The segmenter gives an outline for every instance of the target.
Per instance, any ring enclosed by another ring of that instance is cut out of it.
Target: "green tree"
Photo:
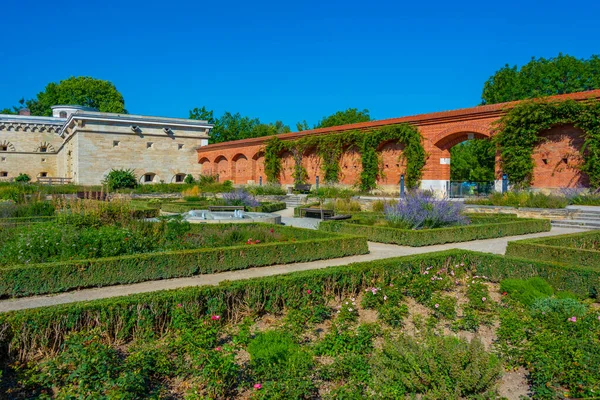
[[[49,83],[43,91],[37,94],[37,98],[26,101],[27,106],[30,110],[32,115],[41,116],[48,116],[52,115],[51,106],[61,104],[66,105],[71,104],[97,108],[100,112],[121,113],[126,113],[124,106],[124,99],[122,95],[111,82],[90,77],[71,77],[58,83]]]
[[[225,112],[221,117],[215,118],[212,110],[208,110],[204,106],[201,108],[195,108],[190,111],[190,119],[205,120],[215,125],[211,131],[211,143],[217,143],[236,140],[274,135],[282,133],[290,132],[290,128],[281,121],[266,124],[261,122],[258,118],[252,118],[243,116],[239,113],[233,114],[229,112]]]
[[[344,111],[339,111],[329,116],[324,117],[315,125],[315,129],[356,123],[362,122],[366,122],[371,120],[369,113],[369,110],[365,109],[360,111],[356,108],[349,108]]]
[[[451,180],[456,181],[463,181],[486,182],[493,181],[495,174],[494,170],[495,164],[495,148],[493,143],[488,140],[479,140],[475,139],[466,141],[455,146],[450,150],[451,156]]]
[[[548,59],[542,58],[534,58],[528,63],[521,67],[505,65],[485,82],[482,97],[482,104],[492,104],[538,97],[578,92],[600,88],[600,58],[594,55],[587,59],[580,59],[560,53],[557,57]]]
[[[8,108],[0,109],[0,114],[16,115],[18,114],[20,109],[24,107],[25,100],[23,97],[20,101],[19,99],[19,106],[13,106],[12,108]]]

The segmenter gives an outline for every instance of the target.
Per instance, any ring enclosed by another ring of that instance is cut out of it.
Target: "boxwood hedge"
[[[367,240],[363,237],[334,234],[291,227],[272,225],[273,229],[286,232],[289,236],[295,236],[296,241],[266,243],[262,244],[149,253],[95,259],[12,266],[0,268],[0,297],[13,297],[55,293],[79,288],[133,283],[152,280],[182,277],[271,265],[310,261],[348,256],[368,253]],[[217,226],[204,225],[208,229],[221,229]],[[244,224],[246,228],[256,224]],[[258,224],[263,228],[267,224]],[[195,225],[195,230],[202,227]]]
[[[585,232],[544,238],[520,240],[508,243],[506,254],[516,256],[542,260],[561,262],[570,264],[586,266],[600,270],[600,231]]]
[[[381,226],[367,225],[360,224],[358,220],[338,221],[322,221],[319,225],[320,230],[331,232],[365,235],[370,241],[418,247],[438,244],[495,238],[506,236],[520,235],[538,232],[550,231],[551,225],[550,220],[534,219],[521,219],[513,220],[509,218],[509,221],[505,221],[486,223],[474,223],[470,225],[431,229],[411,230]]]
[[[362,292],[365,288],[380,284],[384,285],[393,277],[421,273],[429,266],[446,266],[462,263],[474,273],[486,276],[492,281],[499,281],[508,277],[518,278],[541,277],[559,290],[568,290],[583,297],[596,296],[600,287],[600,271],[594,268],[576,267],[547,262],[542,262],[463,250],[447,251],[358,263],[342,266],[239,281],[227,281],[215,286],[193,287],[132,295],[128,296],[6,313],[0,314],[0,357],[25,359],[42,351],[57,350],[68,333],[86,328],[98,328],[112,339],[123,340],[150,335],[161,335],[169,330],[174,308],[184,307],[187,313],[198,316],[216,313],[229,320],[238,321],[245,315],[244,310],[251,309],[258,313],[279,313],[287,307],[294,307],[301,303],[305,296],[332,296],[343,298]]]

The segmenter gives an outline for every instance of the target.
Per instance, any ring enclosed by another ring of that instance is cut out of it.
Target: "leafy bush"
[[[243,189],[239,189],[234,191],[223,194],[223,198],[227,205],[236,206],[241,206],[256,207],[260,205],[256,198]]]
[[[489,205],[498,206],[537,208],[565,208],[569,203],[568,199],[564,196],[550,195],[538,192],[520,191],[510,191],[505,193],[493,193],[488,198],[480,199],[469,199],[465,200],[465,204]]]
[[[477,338],[470,341],[453,337],[426,336],[423,341],[404,335],[394,340],[386,340],[382,350],[375,353],[372,361],[373,387],[378,396],[385,398],[400,398],[420,394],[430,399],[452,399],[494,396],[493,388],[502,370],[501,362],[496,356],[485,351],[483,345]]]
[[[384,209],[385,219],[393,226],[408,229],[427,229],[468,224],[469,220],[462,214],[463,208],[462,204],[458,202],[453,202],[448,199],[436,199],[432,192],[416,191],[408,194],[404,200],[394,204],[385,204]]]
[[[286,191],[280,185],[270,183],[261,186],[257,185],[249,185],[244,188],[251,194],[256,196],[269,195],[286,195]]]
[[[184,183],[190,185],[190,184],[194,184],[196,181],[192,174],[187,174],[184,179]]]
[[[29,175],[24,173],[19,173],[19,174],[14,180],[15,182],[22,183],[27,183],[31,181],[31,179]]]
[[[18,218],[44,216],[52,216],[55,212],[55,207],[51,202],[45,201],[35,201],[18,204],[12,202],[0,203],[0,218]]]
[[[534,277],[526,280],[520,279],[506,279],[501,282],[500,290],[506,293],[523,304],[529,306],[533,304],[536,300],[552,296],[554,292],[553,288],[543,279],[538,277]]]
[[[106,184],[109,190],[114,190],[128,188],[136,188],[138,185],[137,179],[133,170],[129,169],[112,169],[107,175],[103,183]]]

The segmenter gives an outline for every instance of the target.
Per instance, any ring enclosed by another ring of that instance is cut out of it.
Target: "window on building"
[[[153,147],[153,143],[151,142],[147,142],[147,148],[152,148]]]
[[[183,183],[185,179],[186,174],[182,173],[175,175],[175,182],[178,183]]]
[[[39,177],[46,177],[48,176],[47,173],[48,172],[40,172],[39,175]]]
[[[8,151],[8,146],[4,145],[0,145],[0,151]]]
[[[1,156],[0,161],[5,162],[6,161],[6,157],[2,157]]]
[[[143,178],[144,182],[148,183],[153,182],[155,174],[151,173],[146,173]]]
[[[6,171],[0,171],[0,177],[8,177],[8,172]]]
[[[67,113],[66,111],[62,111],[59,113],[59,117],[62,118],[67,118]]]
[[[119,146],[120,142],[121,141],[116,140],[114,141],[113,142],[113,147],[115,147]]]
[[[178,150],[182,150],[184,147],[184,145],[182,144],[178,144]]]
[[[39,149],[39,151],[43,153],[47,152],[47,147],[45,146],[41,146]]]
[[[41,161],[42,162],[46,162],[46,158],[42,158]]]

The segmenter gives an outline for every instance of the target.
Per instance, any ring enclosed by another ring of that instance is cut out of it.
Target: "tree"
[[[355,108],[349,108],[344,111],[339,111],[329,116],[324,117],[315,125],[315,129],[356,123],[362,122],[366,122],[371,120],[369,113],[369,110],[365,109],[361,111]]]
[[[494,180],[495,174],[494,170],[495,166],[495,148],[493,143],[488,140],[479,140],[475,139],[466,141],[455,146],[450,150],[451,156],[451,180],[456,181],[488,182]]]
[[[28,100],[26,103],[31,112],[31,115],[42,116],[52,116],[51,106],[62,104],[66,106],[70,104],[96,108],[101,112],[120,113],[126,113],[124,106],[124,99],[122,95],[111,82],[90,77],[71,77],[58,83],[49,83],[43,91],[37,94],[36,99]]]
[[[261,123],[259,119],[243,116],[239,113],[233,114],[229,112],[225,112],[220,118],[214,118],[214,112],[203,107],[201,108],[195,108],[190,111],[190,119],[205,120],[214,125],[211,131],[211,143],[217,143],[236,140],[274,135],[282,133],[290,132],[290,128],[281,121],[276,121],[273,123]]]
[[[520,68],[513,66],[506,65],[498,71],[485,82],[482,97],[482,104],[492,104],[538,97],[578,92],[600,88],[600,58],[594,55],[587,59],[580,59],[560,53],[557,57],[547,59],[541,58],[537,59],[533,58],[530,62]]]
[[[19,114],[20,109],[23,108],[25,101],[25,99],[23,98],[19,100],[19,106],[13,106],[12,108],[8,108],[0,109],[0,114],[16,115]]]

